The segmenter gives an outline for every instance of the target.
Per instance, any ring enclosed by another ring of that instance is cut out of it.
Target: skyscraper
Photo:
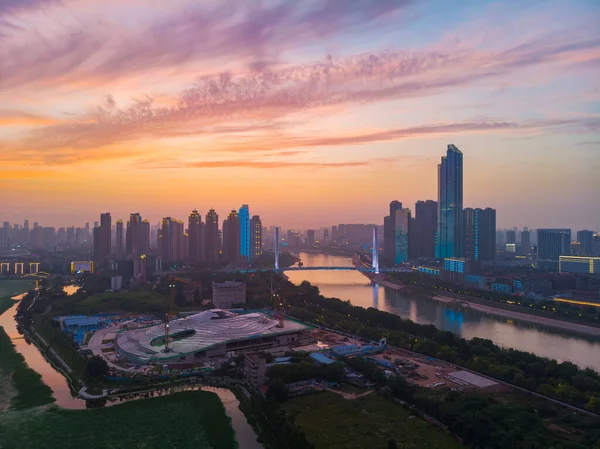
[[[424,257],[429,258],[435,257],[435,236],[437,228],[437,213],[438,205],[436,201],[429,200],[425,201],[418,201],[415,205],[415,215],[414,219],[411,223],[409,241],[409,250],[411,257],[418,258]]]
[[[409,225],[411,218],[411,213],[409,208],[404,208],[395,211],[395,251],[394,264],[398,264],[407,260],[408,258],[409,243],[408,239],[409,231]]]
[[[600,257],[600,234],[595,234],[592,239],[592,255],[596,257]]]
[[[218,223],[220,219],[214,209],[210,209],[207,213],[205,217],[204,247],[206,261],[210,263],[214,263],[218,261],[220,249],[219,227]]]
[[[237,263],[240,259],[240,223],[237,211],[233,210],[229,213],[227,218],[223,223],[223,253],[225,260],[229,263]]]
[[[184,224],[182,221],[170,217],[166,217],[162,219],[158,245],[160,254],[162,257],[164,263],[169,264],[169,263],[182,262],[185,258]]]
[[[314,247],[315,239],[315,230],[307,230],[306,246],[309,248],[313,248]]]
[[[462,257],[463,249],[463,222],[462,218],[463,198],[463,156],[461,151],[451,143],[447,149],[447,155],[441,158],[441,162],[438,166],[438,226],[436,256],[440,258],[453,257]]]
[[[488,208],[484,209],[476,208],[465,208],[463,212],[464,246],[464,257],[471,260],[493,260],[495,256],[496,240],[496,213],[495,209]]]
[[[202,253],[203,241],[203,231],[204,225],[201,216],[197,210],[193,210],[188,219],[188,244],[187,259],[189,264],[196,264],[203,261]]]
[[[516,244],[516,231],[512,230],[508,230],[507,233],[507,244]]]
[[[526,228],[524,228],[521,232],[521,236],[520,253],[523,255],[529,255],[531,247],[531,240],[530,231]]]
[[[239,214],[238,215],[240,232],[239,237],[240,242],[239,245],[240,255],[242,260],[249,260],[251,256],[251,239],[250,224],[250,220],[249,205],[243,205],[239,210]]]
[[[396,226],[395,222],[396,216],[396,211],[402,209],[402,203],[396,200],[389,203],[389,215],[384,218],[384,238],[383,246],[384,248],[383,257],[385,265],[392,265],[395,263],[396,255]]]
[[[127,255],[136,258],[143,254],[141,251],[140,244],[142,229],[142,216],[138,213],[132,213],[129,220],[126,235],[126,241]]]
[[[581,230],[577,232],[577,240],[581,245],[582,254],[586,256],[591,256],[593,253],[593,238],[594,234],[593,231],[587,230]]]
[[[561,255],[566,256],[570,255],[571,229],[537,229],[537,245],[538,249],[537,254],[537,268],[544,271],[559,271],[559,260]]]
[[[108,258],[111,251],[111,217],[110,213],[102,213],[100,219],[100,225],[94,228],[94,260],[97,264],[101,264],[107,261]]]
[[[123,221],[119,219],[116,223],[116,240],[115,253],[118,260],[123,259],[124,255],[124,226]]]
[[[262,255],[263,241],[263,231],[261,219],[258,215],[253,215],[250,222],[251,238],[251,260]]]

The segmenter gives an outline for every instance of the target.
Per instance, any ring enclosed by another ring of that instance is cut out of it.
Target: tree
[[[282,380],[275,379],[270,382],[266,394],[267,398],[271,398],[276,400],[280,402],[284,402],[287,398],[287,389],[285,385]]]
[[[595,413],[599,413],[600,411],[600,401],[597,397],[593,396],[591,396],[588,402],[587,407],[589,410]]]
[[[388,442],[387,448],[390,449],[397,449],[398,447],[396,440],[392,439],[391,438]]]
[[[184,293],[182,284],[179,282],[176,286],[176,291],[174,300],[176,305],[180,307],[184,306],[186,302],[186,298]]]
[[[323,368],[322,375],[323,379],[330,382],[339,382],[343,381],[344,377],[344,366],[341,362],[337,362],[332,364],[328,365]]]
[[[96,355],[91,358],[87,361],[86,368],[86,375],[91,378],[97,378],[108,374],[109,368],[106,360]]]

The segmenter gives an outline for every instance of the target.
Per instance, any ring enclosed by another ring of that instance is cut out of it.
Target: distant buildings
[[[235,303],[236,304],[246,303],[246,284],[242,282],[228,281],[220,283],[214,281],[212,284],[212,292],[213,296],[212,301],[216,308],[225,309],[231,309]]]
[[[394,265],[400,264],[408,259],[409,249],[409,229],[411,218],[411,214],[410,209],[406,208],[396,209],[394,223],[395,227],[394,254]]]
[[[409,252],[410,258],[435,258],[435,239],[437,228],[437,214],[438,204],[436,201],[428,200],[426,201],[418,201],[415,205],[415,217],[411,222],[409,234]]]
[[[243,205],[239,210],[238,216],[239,224],[239,251],[241,261],[246,261],[250,260],[251,256],[251,241],[250,218],[249,205]]]
[[[594,251],[593,244],[594,235],[593,231],[587,230],[581,230],[576,233],[577,241],[581,246],[581,254],[585,256],[592,256]]]
[[[183,262],[185,260],[186,246],[183,221],[175,219],[171,217],[166,217],[162,219],[158,240],[159,255],[161,255],[162,259],[165,264],[171,264]]]
[[[395,200],[389,204],[389,215],[384,218],[384,246],[383,257],[385,265],[394,265],[396,262],[396,212],[402,209],[402,203]]]
[[[537,259],[537,268],[544,271],[559,271],[559,260],[560,256],[570,256],[571,229],[537,229],[538,252]]]
[[[559,272],[562,273],[585,274],[600,274],[600,257],[595,257],[559,256]]]
[[[306,246],[309,248],[313,248],[315,243],[315,230],[311,230],[313,229],[307,231]]]
[[[118,220],[116,223],[116,234],[115,255],[118,261],[119,260],[123,259],[124,255],[125,248],[124,243],[124,224],[122,220]]]
[[[488,208],[484,209],[476,208],[465,208],[463,212],[464,244],[464,257],[471,260],[493,260],[495,257],[496,243],[496,213],[495,209]]]
[[[231,264],[236,263],[240,260],[240,223],[237,211],[231,210],[227,218],[223,223],[223,255],[226,261]]]
[[[526,228],[524,228],[521,232],[520,254],[525,255],[529,255],[531,248],[530,231]]]
[[[600,234],[596,234],[593,236],[592,243],[592,255],[596,257],[600,257]]]
[[[107,261],[111,251],[111,216],[109,212],[101,214],[100,226],[94,228],[93,242],[94,254],[94,259],[98,264],[102,264]],[[47,229],[51,232],[46,232],[44,236],[45,240],[54,240],[54,228],[44,228],[45,231]]]
[[[251,260],[262,255],[263,247],[263,229],[261,220],[258,215],[253,215],[250,221],[250,234]]]
[[[214,209],[210,209],[207,213],[205,219],[204,248],[206,261],[210,264],[214,263],[218,261],[221,247],[219,233],[219,217]]]
[[[204,223],[202,223],[202,218],[197,210],[193,210],[188,219],[188,239],[187,262],[191,265],[197,264],[204,261]]]
[[[463,156],[461,151],[451,143],[447,149],[447,155],[441,158],[441,162],[438,166],[438,228],[436,257],[443,259],[450,257],[462,257],[463,251],[463,222],[462,218],[463,198]]]

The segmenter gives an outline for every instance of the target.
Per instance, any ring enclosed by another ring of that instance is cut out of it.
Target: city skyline
[[[397,198],[410,208],[419,200],[436,200],[436,164],[445,145],[453,143],[465,154],[463,207],[491,207],[498,211],[498,227],[599,229],[600,120],[597,73],[600,56],[600,41],[597,27],[600,5],[595,2],[466,2],[449,7],[430,1],[334,2],[274,0],[250,5],[240,1],[223,8],[219,2],[183,0],[167,5],[109,0],[100,7],[90,0],[8,2],[0,6],[0,179],[2,220],[21,223],[26,218],[57,227],[90,221],[104,210],[121,219],[139,209],[153,224],[166,216],[185,218],[191,209],[229,211],[233,205],[248,204],[260,211],[264,222],[306,229],[337,223],[379,223],[390,200]]]

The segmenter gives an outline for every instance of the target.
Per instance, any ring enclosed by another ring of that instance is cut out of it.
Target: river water
[[[409,293],[377,285],[373,286],[365,276],[355,271],[293,271],[285,273],[295,285],[305,280],[318,287],[323,296],[349,300],[352,304],[366,308],[370,307],[396,314],[420,324],[432,324],[441,329],[449,331],[468,339],[474,337],[487,338],[501,346],[514,348],[561,361],[570,361],[582,367],[590,367],[600,372],[600,341],[542,327],[536,324],[524,323],[492,316],[472,310],[452,308],[432,299],[411,297]],[[322,254],[302,253],[298,255],[305,266],[352,266],[352,261],[349,257]]]
[[[14,317],[19,303],[15,303],[15,305],[0,315],[0,324],[11,339],[17,351],[23,355],[28,366],[40,374],[44,383],[52,389],[54,397],[58,406],[69,409],[86,409],[86,401],[77,397],[72,396],[67,382],[64,376],[49,364],[34,344],[29,343],[18,333]],[[218,395],[232,421],[232,425],[239,445],[239,449],[264,449],[263,445],[257,441],[257,435],[247,421],[244,415],[239,408],[239,401],[231,391],[223,388],[207,387],[202,387],[201,390],[212,391]],[[185,387],[175,387],[168,391],[173,392],[182,391]],[[25,293],[12,298],[20,301]],[[108,401],[107,406],[119,404],[121,402],[112,402]],[[73,288],[66,293],[73,294],[78,288]]]

